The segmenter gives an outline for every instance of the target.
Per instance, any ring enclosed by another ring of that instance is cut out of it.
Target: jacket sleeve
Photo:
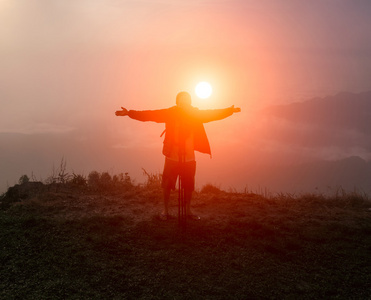
[[[231,107],[223,109],[203,110],[199,110],[197,109],[194,114],[194,118],[198,121],[204,123],[210,122],[213,121],[221,120],[230,116],[233,114],[233,109],[234,108]]]
[[[168,120],[169,116],[169,109],[161,109],[159,110],[142,110],[144,111],[129,110],[128,115],[130,118],[141,121],[151,121],[159,123],[164,123]]]

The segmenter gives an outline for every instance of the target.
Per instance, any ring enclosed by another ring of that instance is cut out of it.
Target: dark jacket
[[[141,121],[151,121],[159,123],[166,123],[166,132],[164,142],[163,153],[166,157],[175,141],[175,124],[178,122],[185,124],[185,128],[193,133],[194,139],[194,150],[211,155],[211,151],[209,143],[203,124],[209,122],[223,119],[232,115],[233,113],[233,108],[218,109],[210,110],[202,110],[192,107],[188,109],[183,109],[176,106],[165,109],[137,111],[131,109],[128,113],[128,117]]]

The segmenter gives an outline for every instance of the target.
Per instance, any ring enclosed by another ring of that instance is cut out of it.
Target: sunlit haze
[[[210,96],[212,92],[212,88],[210,84],[208,82],[202,81],[196,85],[195,92],[197,96],[203,99],[210,97]]]
[[[305,1],[195,0],[185,1],[171,0],[119,1],[114,0],[74,1],[0,0],[0,102],[0,194],[25,174],[37,180],[45,180],[58,166],[62,158],[66,159],[68,171],[85,175],[94,170],[114,173],[127,172],[138,183],[145,181],[141,168],[152,174],[162,172],[164,158],[161,153],[164,125],[151,122],[140,122],[124,117],[115,117],[114,112],[121,107],[137,110],[168,108],[175,105],[175,97],[179,91],[188,91],[192,97],[192,105],[202,109],[241,107],[241,112],[228,119],[204,124],[211,145],[212,159],[207,155],[196,153],[197,166],[196,187],[210,182],[224,189],[268,189],[273,191],[299,188],[284,181],[286,175],[274,168],[318,161],[336,161],[356,156],[366,161],[371,159],[370,124],[352,125],[360,120],[358,106],[344,106],[343,111],[354,114],[348,123],[335,118],[332,125],[319,112],[335,112],[329,106],[332,98],[342,92],[361,93],[371,90],[371,1]],[[208,97],[195,91],[196,84],[206,81],[212,86],[212,94]],[[297,106],[284,106],[292,103],[313,100],[299,115],[292,112]],[[318,188],[314,182],[309,188]]]

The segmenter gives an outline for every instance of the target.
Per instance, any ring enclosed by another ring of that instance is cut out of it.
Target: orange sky
[[[371,5],[368,1],[246,1],[178,1],[174,0],[112,1],[22,1],[0,0],[0,33],[1,89],[0,134],[27,134],[24,148],[33,148],[16,158],[3,150],[2,184],[13,183],[20,175],[33,172],[44,179],[51,167],[65,157],[71,168],[87,173],[92,170],[117,172],[125,169],[140,181],[142,167],[154,172],[161,171],[162,163],[160,134],[164,127],[157,124],[146,124],[114,117],[114,111],[122,106],[132,109],[153,109],[174,106],[175,94],[183,89],[192,93],[194,105],[202,108],[216,108],[234,105],[242,107],[242,113],[216,124],[208,124],[206,128],[210,139],[214,159],[199,157],[199,173],[203,180],[221,184],[227,180],[219,169],[242,162],[258,161],[256,145],[268,145],[268,141],[258,141],[258,132],[252,131],[259,116],[256,112],[267,105],[293,102],[346,90],[356,92],[370,89],[371,71],[370,51],[371,39],[369,32]],[[213,85],[213,97],[203,102],[193,94],[196,83],[205,80]],[[48,148],[28,145],[34,141],[43,141],[47,145],[50,136],[63,144],[60,148]]]

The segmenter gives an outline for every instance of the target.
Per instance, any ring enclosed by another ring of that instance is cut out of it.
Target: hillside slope
[[[86,189],[74,189],[60,185],[40,186],[30,192],[20,201],[5,206],[6,198],[2,199],[3,208],[0,212],[0,235],[2,268],[0,272],[0,298],[5,299],[67,299],[93,298],[98,299],[257,299],[268,298],[291,299],[365,299],[369,296],[371,277],[371,267],[369,254],[371,249],[371,202],[357,194],[339,195],[329,198],[307,194],[297,198],[282,195],[269,199],[255,194],[236,194],[221,192],[195,194],[193,203],[194,211],[202,216],[201,221],[188,221],[186,231],[179,228],[176,216],[176,194],[172,195],[172,211],[175,218],[165,222],[159,220],[157,215],[162,206],[161,190],[137,187],[111,192],[93,192]]]

